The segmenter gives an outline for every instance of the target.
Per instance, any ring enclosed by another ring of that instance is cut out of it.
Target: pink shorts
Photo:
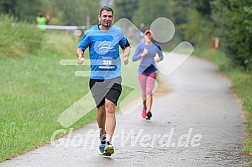
[[[138,73],[138,78],[140,86],[141,86],[142,94],[143,97],[147,97],[151,95],[152,95],[152,93],[154,86],[156,78],[156,72],[151,72],[153,73],[147,74]]]

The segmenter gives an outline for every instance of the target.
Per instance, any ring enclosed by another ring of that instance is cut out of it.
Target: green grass
[[[0,106],[0,162],[33,149],[50,142],[51,135],[57,130],[64,128],[56,121],[60,114],[75,102],[85,95],[89,90],[88,82],[90,78],[82,77],[77,77],[74,75],[76,70],[90,69],[86,66],[63,66],[58,63],[62,59],[76,59],[75,53],[78,41],[75,37],[70,36],[70,33],[64,32],[51,32],[49,31],[42,35],[41,47],[37,48],[34,52],[21,51],[15,56],[11,56],[0,53]],[[123,88],[123,93],[120,100],[126,97],[132,90],[130,87],[138,85],[136,77],[137,67],[137,63],[131,63],[127,66],[122,67],[123,82],[125,86]],[[96,109],[94,109],[70,127],[75,129],[79,128],[90,122],[95,120],[96,114]],[[125,101],[129,101],[141,95],[138,88],[133,96]],[[94,100],[91,99],[85,103],[89,103]],[[60,133],[57,137],[64,135]]]
[[[231,62],[223,53],[223,52],[216,50],[211,50],[208,48],[204,49],[196,49],[194,53],[196,55],[200,57],[202,57],[212,61],[218,65],[221,72],[227,76],[232,80],[232,89],[241,100],[244,112],[245,111],[246,116],[245,121],[247,129],[248,134],[247,135],[245,143],[244,141],[244,146],[242,150],[241,151],[246,154],[251,155],[252,153],[252,77],[251,72],[246,72],[237,67],[234,67]],[[249,165],[252,166],[252,158],[251,156]]]
[[[80,98],[86,91],[83,87],[87,87],[87,79],[74,77],[74,72],[79,66],[67,67],[59,65],[59,60],[62,58],[69,58],[69,55],[64,55],[46,50],[42,47],[37,54],[23,55],[16,57],[7,57],[4,55],[0,55],[0,76],[1,80],[0,87],[0,121],[0,139],[1,137],[0,144],[1,148],[0,155],[0,161],[4,160],[48,142],[53,131],[62,127],[57,122],[57,118],[61,112],[74,102]]]

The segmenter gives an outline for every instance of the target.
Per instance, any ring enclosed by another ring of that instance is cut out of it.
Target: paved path
[[[114,139],[115,153],[112,157],[108,158],[98,154],[97,145],[96,123],[92,123],[87,126],[72,133],[69,138],[67,136],[55,142],[55,145],[48,145],[35,150],[13,159],[0,164],[0,167],[91,167],[107,166],[126,167],[132,166],[195,167],[234,167],[241,166],[246,163],[247,158],[239,152],[243,142],[244,134],[243,113],[240,105],[236,98],[230,90],[230,81],[219,75],[216,66],[209,62],[191,56],[185,63],[169,76],[160,76],[164,83],[163,86],[168,85],[170,90],[158,90],[163,96],[156,96],[154,100],[153,109],[153,119],[150,121],[142,120],[140,116],[140,108],[136,111],[128,115],[121,113],[117,113],[117,123],[116,132],[117,138]],[[137,103],[135,100],[131,106]],[[129,106],[126,110],[130,110]]]

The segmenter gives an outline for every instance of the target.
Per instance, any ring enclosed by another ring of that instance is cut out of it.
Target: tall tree
[[[201,15],[201,17],[202,15],[204,19],[211,20],[211,12],[212,14],[211,4],[213,0],[194,0],[192,1],[192,5]]]
[[[197,47],[204,46],[208,46],[210,42],[211,37],[213,33],[212,30],[211,10],[211,6],[210,4],[211,0],[174,0],[173,3],[173,7],[174,11],[173,14],[176,26],[177,26],[177,33],[179,34],[180,38],[184,39],[192,43],[193,45]]]
[[[90,17],[91,23],[91,24],[95,24],[98,23],[98,13],[100,6],[100,0],[84,0],[86,1],[80,0],[76,0],[72,1],[66,0],[55,0],[54,3],[56,7],[56,9],[62,16],[62,23],[65,25],[86,25],[87,16],[88,17]]]
[[[114,10],[116,14],[115,15],[115,20],[118,20],[122,18],[126,18],[130,20],[132,20],[132,18],[136,10],[137,12],[138,8],[138,1],[140,0],[126,0],[128,1],[122,0],[114,0],[113,7]]]
[[[235,64],[252,71],[252,20],[251,22],[252,14],[252,0],[229,0],[223,1],[219,0],[215,0],[212,4],[213,8],[213,19],[215,23],[216,30],[216,34],[218,34],[222,38],[224,42],[221,42],[224,44],[225,50],[228,56],[233,60]]]
[[[170,1],[168,0],[149,1],[147,1],[149,0],[139,0],[139,7],[138,11],[135,12],[132,20],[136,25],[140,25],[140,23],[144,23],[149,27],[154,20],[160,17],[165,17],[171,19],[172,17],[172,12],[170,6]]]
[[[184,25],[188,23],[189,17],[192,10],[192,0],[172,0],[171,3],[170,8],[172,9],[172,13],[173,23],[175,24],[176,28],[175,40],[179,42],[185,39]]]
[[[21,0],[23,1],[15,0],[4,0],[0,1],[0,13],[3,13],[8,14],[15,17],[15,18],[19,20],[34,21],[35,17],[41,6],[41,2],[42,0],[33,1],[31,0]]]
[[[0,13],[8,14],[13,15],[15,15],[15,9],[17,5],[17,0],[1,0],[0,3]]]

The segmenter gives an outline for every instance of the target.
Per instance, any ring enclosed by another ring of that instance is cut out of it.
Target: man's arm
[[[129,56],[131,51],[131,47],[129,46],[128,46],[124,48],[123,51],[123,60],[125,65],[129,64],[128,63]]]
[[[127,39],[125,37],[121,39],[119,43],[123,51],[123,60],[125,65],[129,64],[128,63],[128,59],[130,54],[131,48],[129,43]]]
[[[89,48],[90,42],[90,36],[86,34],[88,34],[88,30],[86,33],[82,38],[79,44],[78,45],[77,50],[76,52],[78,61],[77,62],[78,64],[82,64],[84,60],[84,51],[85,51],[88,46]]]
[[[82,64],[84,60],[84,52],[81,48],[77,48],[77,52],[76,50],[77,56],[77,62],[78,64]]]

